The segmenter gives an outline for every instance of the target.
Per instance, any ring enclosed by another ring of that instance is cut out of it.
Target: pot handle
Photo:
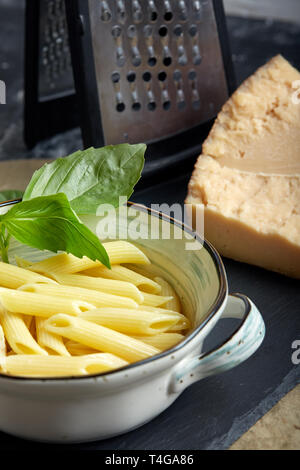
[[[235,367],[250,357],[259,347],[264,339],[265,331],[265,325],[262,316],[253,302],[244,295],[240,294],[233,294],[228,296],[227,304],[220,318],[232,318],[243,319],[243,321],[237,330],[219,347],[203,354],[199,356],[189,356],[178,364],[173,375],[169,390],[172,393],[179,393],[193,383],[206,377],[220,373]]]

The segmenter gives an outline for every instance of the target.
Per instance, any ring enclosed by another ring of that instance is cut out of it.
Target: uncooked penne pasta
[[[164,332],[170,329],[178,323],[182,323],[181,315],[174,312],[173,315],[169,313],[165,314],[161,311],[155,312],[144,311],[140,308],[135,310],[131,309],[111,308],[101,308],[80,314],[79,317],[83,319],[129,335],[135,334],[148,335],[152,335]]]
[[[0,307],[0,318],[6,338],[10,346],[15,353],[20,354],[30,354],[47,355],[47,353],[35,340],[30,333],[21,315],[19,314],[10,312]]]
[[[181,304],[178,296],[172,286],[164,279],[160,277],[155,277],[155,281],[161,286],[161,295],[164,296],[170,296],[173,298],[165,304],[165,308],[169,309],[170,310],[176,311],[180,313],[181,311]]]
[[[114,354],[130,362],[138,361],[145,358],[152,356],[158,353],[157,349],[123,334],[102,326],[96,324],[78,317],[74,317],[63,314],[59,314],[51,317],[46,322],[45,327],[52,332],[95,349]]]
[[[45,329],[45,323],[47,319],[40,317],[35,317],[36,329],[36,334],[38,343],[51,355],[70,356],[70,354],[65,345],[62,339],[62,337],[50,332]]]
[[[177,333],[162,333],[157,335],[149,336],[133,336],[134,338],[151,345],[162,351],[169,349],[177,344],[185,338],[185,336],[181,334]]]
[[[166,305],[172,298],[171,296],[163,296],[154,294],[144,293],[144,301],[142,305],[150,306],[155,307],[161,307]]]
[[[60,297],[56,297],[50,294],[46,295],[18,290],[13,290],[4,288],[0,288],[0,305],[2,304],[5,309],[11,312],[44,317],[48,317],[55,314],[63,312],[72,315],[77,315],[82,312],[95,308],[94,305],[88,303],[81,300],[73,300],[69,298]]]
[[[84,356],[66,357],[50,355],[46,356],[26,355],[15,355],[0,358],[0,370],[6,374],[30,377],[50,377],[73,376],[78,376],[105,372],[126,366],[127,362],[111,354],[99,353]]]
[[[41,295],[52,295],[58,298],[69,299],[69,300],[74,299],[89,303],[95,307],[100,307],[107,306],[112,307],[137,308],[138,304],[132,299],[127,297],[123,297],[102,292],[76,287],[61,285],[57,284],[57,285],[44,288],[44,286],[40,284],[28,284],[20,287],[19,291],[33,293]],[[69,313],[64,310],[59,310],[61,311],[56,313]],[[1,290],[0,295],[1,297]]]
[[[98,278],[92,277],[76,274],[56,274],[54,276],[56,281],[60,284],[70,286],[83,288],[96,291],[103,292],[123,297],[128,297],[132,299],[139,304],[143,302],[144,298],[143,295],[135,285],[131,283],[122,281],[102,278]]]
[[[118,265],[112,265],[110,270],[104,266],[101,266],[83,271],[81,274],[88,276],[112,279],[129,282],[140,288],[140,290],[154,294],[160,294],[161,290],[161,286],[156,282],[151,279],[144,276],[126,267]]]
[[[6,356],[6,342],[3,329],[0,323],[0,356]]]
[[[25,284],[30,283],[56,284],[57,283],[53,280],[41,275],[13,265],[5,263],[0,261],[0,286],[15,289]]]
[[[81,259],[69,254],[63,253],[31,265],[28,269],[32,271],[41,273],[66,274],[71,274],[102,265],[99,261],[93,261],[85,256]],[[129,263],[148,264],[151,262],[142,251],[134,245],[125,241],[114,241],[112,242],[102,243],[108,254],[111,264]]]

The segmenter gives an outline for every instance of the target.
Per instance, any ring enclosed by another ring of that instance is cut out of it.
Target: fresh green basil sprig
[[[78,151],[67,157],[58,159],[44,166],[35,172],[23,196],[23,201],[15,205],[5,214],[0,216],[0,251],[3,262],[8,262],[8,249],[11,236],[15,237],[18,241],[32,247],[53,252],[63,251],[81,258],[85,256],[93,260],[98,260],[110,268],[109,258],[103,246],[96,235],[91,232],[80,220],[78,216],[88,214],[96,214],[99,204],[108,203],[116,207],[119,205],[119,197],[124,196],[128,199],[131,195],[135,185],[140,178],[144,163],[144,155],[146,148],[145,144],[130,145],[126,143],[114,146],[109,146],[98,149],[92,148],[82,151]]]

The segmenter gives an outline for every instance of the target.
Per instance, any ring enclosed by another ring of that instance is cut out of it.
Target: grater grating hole
[[[136,57],[135,55],[132,59],[132,63],[135,67],[139,67],[137,66],[141,65],[141,57],[136,55]]]
[[[161,81],[165,81],[167,77],[167,76],[166,72],[163,71],[159,73],[158,76],[158,80]]]
[[[156,103],[153,101],[152,101],[148,103],[147,107],[149,111],[154,111],[156,108]]]
[[[173,78],[175,82],[176,80],[177,82],[181,80],[182,76],[180,71],[179,70],[175,70],[173,74]]]
[[[165,101],[163,104],[163,109],[165,110],[169,110],[171,106],[171,102],[168,100],[169,101]]]
[[[145,73],[144,71],[142,78],[143,76],[143,80],[146,82],[149,82],[150,81],[152,77],[150,72],[146,71]]]
[[[120,26],[116,25],[112,28],[111,33],[114,38],[120,37],[122,30]]]
[[[155,21],[157,20],[158,16],[157,12],[156,11],[152,11],[150,14],[150,21],[154,22]]]
[[[196,71],[194,70],[190,70],[188,74],[189,81],[190,80],[195,80],[197,76]]]
[[[166,37],[168,33],[168,29],[167,27],[163,25],[163,26],[160,27],[158,33],[159,31],[159,35],[162,37]]]
[[[125,104],[122,102],[118,103],[116,106],[116,110],[119,112],[123,112],[125,109]]]
[[[132,110],[135,111],[139,111],[141,108],[141,104],[138,102],[136,102],[132,104]]]
[[[156,57],[150,57],[148,60],[148,65],[152,67],[156,65],[157,61]]]
[[[189,32],[190,36],[195,37],[197,34],[197,26],[194,24],[192,24],[189,28]]]
[[[132,83],[133,82],[134,82],[136,78],[136,74],[135,73],[130,71],[127,75],[127,78],[128,82]]]
[[[174,33],[174,35],[178,37],[182,35],[183,33],[183,29],[181,25],[177,24],[177,26],[176,24],[173,31]]]
[[[113,72],[111,76],[111,79],[113,83],[118,83],[120,80],[120,74],[117,72]]]
[[[164,16],[165,21],[169,21],[168,22],[172,20],[173,18],[173,13],[170,11],[169,11],[165,13]]]
[[[163,64],[166,66],[170,66],[172,63],[172,58],[170,57],[165,57],[163,60]]]

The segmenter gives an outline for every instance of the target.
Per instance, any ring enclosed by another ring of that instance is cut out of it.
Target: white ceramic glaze
[[[79,442],[103,439],[129,431],[149,421],[170,406],[174,401],[190,384],[207,376],[222,372],[236,366],[252,355],[262,342],[265,330],[262,318],[255,305],[244,296],[239,294],[228,296],[226,277],[221,259],[214,249],[207,243],[200,249],[202,242],[198,239],[199,249],[191,252],[185,252],[186,239],[176,239],[175,232],[189,231],[180,224],[164,217],[160,220],[163,225],[172,223],[174,231],[172,240],[137,240],[138,244],[147,254],[153,263],[153,270],[162,275],[173,284],[180,296],[185,311],[190,317],[194,326],[192,330],[184,341],[175,347],[156,356],[111,373],[77,378],[37,379],[11,377],[0,375],[0,429],[14,435],[35,440],[57,442]],[[203,342],[205,338],[222,316],[244,319],[237,331],[218,348],[206,354],[200,354]],[[40,256],[36,251],[13,243],[11,255],[17,253],[33,260]],[[158,215],[141,209],[144,215],[143,227],[146,231],[150,219]],[[97,223],[96,217],[84,221],[95,231]],[[162,226],[157,231],[162,234]]]

